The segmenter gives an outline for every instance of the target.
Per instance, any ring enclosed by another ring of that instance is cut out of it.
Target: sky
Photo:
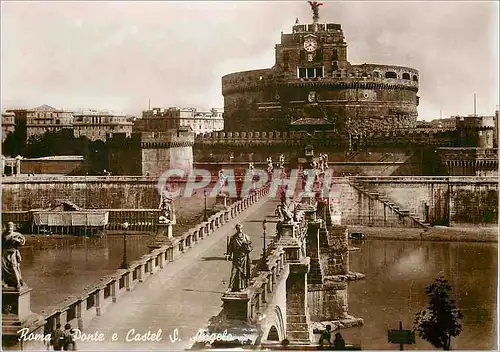
[[[232,72],[272,67],[274,63],[274,47],[280,40],[280,32],[289,33],[297,17],[301,23],[312,23],[311,9],[306,1],[231,1],[83,2],[1,1],[1,108],[30,108],[45,104],[58,108],[73,110],[88,108],[109,109],[139,116],[141,111],[147,109],[149,98],[153,107],[175,106],[204,108],[223,107],[221,76]],[[353,64],[372,63],[409,66],[420,71],[420,95],[419,119],[430,120],[434,118],[473,114],[474,92],[477,96],[477,114],[493,115],[498,108],[499,88],[498,84],[499,70],[498,1],[394,2],[325,2],[320,8],[320,22],[341,23],[348,46],[348,60]]]

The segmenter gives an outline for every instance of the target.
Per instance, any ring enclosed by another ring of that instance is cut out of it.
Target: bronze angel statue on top
[[[324,4],[316,1],[308,1],[308,2],[310,5],[313,12],[313,19],[316,23],[317,20],[319,20],[319,6],[321,6]]]

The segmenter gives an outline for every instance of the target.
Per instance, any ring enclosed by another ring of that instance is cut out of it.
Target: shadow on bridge
[[[227,258],[223,256],[217,257],[219,256],[214,256],[212,257],[202,257],[198,260],[203,261],[227,261]]]

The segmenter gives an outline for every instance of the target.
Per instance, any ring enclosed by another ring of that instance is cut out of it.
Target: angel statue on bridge
[[[252,178],[252,181],[255,175],[255,167],[253,162],[249,162],[249,166],[248,168],[250,172],[250,174]]]
[[[273,158],[269,157],[267,159],[267,164],[268,166],[267,171],[269,175],[272,175],[273,169],[274,169],[272,159]]]
[[[235,228],[236,232],[230,239],[227,251],[228,259],[232,259],[232,265],[229,289],[233,292],[240,292],[244,290],[249,286],[250,276],[251,275],[250,270],[251,263],[249,254],[253,249],[249,236],[242,232],[242,224],[236,224]]]
[[[218,173],[219,189],[220,187],[219,194],[220,195],[225,195],[226,192],[225,189],[228,182],[227,180],[227,176],[225,174],[223,169],[220,169]]]
[[[162,194],[159,209],[162,210],[162,215],[160,215],[159,219],[159,223],[162,224],[175,224],[176,222],[175,211],[172,198],[171,198],[164,194]]]
[[[20,268],[21,258],[19,247],[25,244],[25,237],[20,233],[14,231],[15,227],[13,222],[7,222],[7,231],[3,233],[2,238],[2,287],[7,288],[14,288],[19,290],[24,284],[22,277]]]

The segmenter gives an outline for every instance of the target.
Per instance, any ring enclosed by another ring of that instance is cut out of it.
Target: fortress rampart
[[[223,145],[227,146],[258,145],[276,145],[282,144],[291,145],[309,145],[323,144],[331,146],[340,145],[349,142],[349,138],[341,135],[333,131],[317,131],[313,132],[299,131],[279,132],[281,131],[267,132],[251,132],[213,132],[202,135],[198,135],[195,139],[194,148],[201,148],[205,145]],[[365,145],[379,145],[410,144],[445,146],[450,146],[454,144],[455,140],[455,132],[446,130],[429,132],[430,131],[418,132],[410,130],[401,130],[390,132],[370,132],[363,134],[351,135],[351,141],[361,142]]]

